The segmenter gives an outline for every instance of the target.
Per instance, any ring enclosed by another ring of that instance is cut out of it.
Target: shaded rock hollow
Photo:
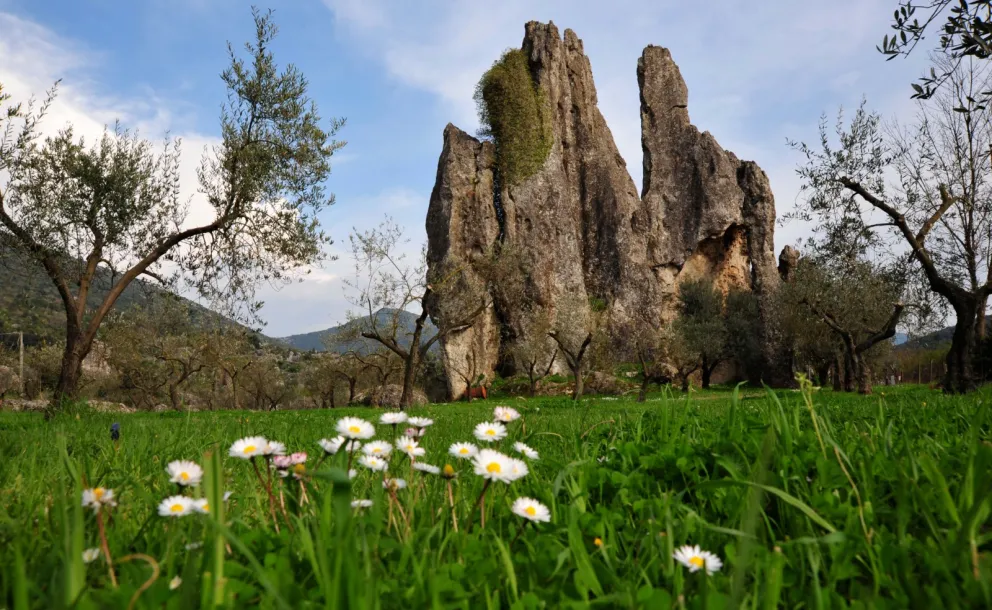
[[[483,285],[474,265],[500,238],[526,258],[526,297],[517,303],[494,303],[470,329],[447,336],[441,344],[451,395],[458,398],[466,389],[465,370],[491,378],[497,367],[514,368],[506,357],[516,338],[526,336],[542,312],[554,316],[564,298],[605,303],[611,332],[616,333],[643,314],[663,325],[675,317],[679,282],[709,276],[724,290],[734,287],[751,288],[761,295],[774,290],[780,281],[773,246],[775,207],[767,178],[759,167],[721,148],[711,134],[697,130],[689,121],[687,87],[667,48],[648,46],[638,61],[636,74],[640,88],[644,179],[642,193],[638,193],[599,108],[590,62],[576,33],[566,28],[563,39],[554,23],[527,22],[522,48],[528,59],[531,75],[549,104],[553,141],[550,152],[541,169],[518,184],[502,185],[494,197],[495,154],[492,142],[479,140],[450,124],[444,129],[444,143],[427,217],[428,263],[431,269],[466,268],[466,288]]]

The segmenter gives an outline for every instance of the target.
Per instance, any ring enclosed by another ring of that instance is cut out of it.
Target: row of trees
[[[260,341],[259,336],[235,325],[213,326],[193,322],[189,303],[163,295],[145,307],[126,310],[108,317],[96,347],[82,369],[79,392],[85,397],[127,404],[138,409],[224,409],[331,408],[356,401],[373,390],[400,381],[404,363],[388,350],[355,349],[342,352],[299,353]],[[39,398],[57,391],[62,349],[59,345],[43,345],[26,350],[26,398]],[[17,353],[12,350],[0,351],[0,370],[9,375],[16,371]],[[12,377],[3,384],[8,392],[17,389]]]

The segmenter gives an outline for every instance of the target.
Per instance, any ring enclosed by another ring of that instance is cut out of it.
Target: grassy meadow
[[[992,608],[992,416],[989,391],[955,398],[920,387],[878,388],[871,398],[815,390],[766,393],[754,390],[654,395],[647,403],[591,398],[576,404],[561,398],[494,400],[419,408],[410,413],[435,420],[420,440],[423,462],[456,469],[449,498],[448,479],[410,469],[409,458],[392,453],[388,475],[408,481],[406,489],[384,490],[382,474],[357,465],[349,481],[345,451],[323,459],[319,439],[336,437],[335,423],[345,416],[361,416],[376,425],[375,439],[392,440],[403,431],[377,423],[382,411],[363,409],[279,412],[219,412],[110,415],[77,410],[47,422],[35,413],[0,413],[0,608],[461,608],[470,609],[605,608]],[[510,483],[492,482],[479,508],[484,483],[469,461],[448,455],[452,442],[477,442],[472,430],[502,403],[522,413],[494,448],[519,458],[512,445],[522,440],[539,453],[526,475]],[[272,477],[273,510],[270,506],[265,460],[229,457],[232,442],[256,434],[309,454],[302,479]],[[210,511],[176,518],[158,515],[159,502],[177,493],[208,499]],[[681,545],[696,545],[722,559],[722,569],[691,571],[672,556]],[[206,471],[200,486],[178,489],[165,470],[169,461],[196,460]],[[532,497],[550,509],[550,523],[532,523],[510,510],[518,497]],[[117,504],[97,511],[81,506],[83,488],[112,488]],[[102,551],[82,560],[86,549],[101,548],[100,529],[104,528],[116,585]],[[120,440],[110,441],[110,425],[120,423]],[[354,499],[372,500],[370,508],[352,508]]]

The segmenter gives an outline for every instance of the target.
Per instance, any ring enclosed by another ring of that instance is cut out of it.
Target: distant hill
[[[354,350],[366,353],[379,349],[381,345],[374,340],[362,338],[356,331],[368,322],[364,317],[325,330],[279,338],[277,340],[303,351],[327,351],[327,344],[333,344],[334,351],[342,353]],[[405,347],[409,345],[414,331],[417,315],[407,311],[400,311],[399,316],[402,329],[399,333],[398,342]],[[377,325],[384,326],[391,322],[395,309],[383,309],[377,312]],[[437,328],[428,320],[423,330],[422,341],[428,340],[437,333]],[[339,338],[359,336],[359,339],[343,340]],[[439,349],[436,343],[432,347],[432,351]]]
[[[51,281],[39,265],[0,253],[0,333],[22,330],[25,334],[25,343],[29,345],[64,340],[65,314],[59,294]],[[156,284],[138,279],[126,288],[115,305],[115,311],[122,311],[132,307],[146,305],[167,292]],[[246,327],[192,301],[179,297],[189,305],[192,325],[207,324]],[[106,295],[110,285],[108,274],[98,273],[88,299],[88,305],[96,307]],[[263,342],[272,343],[277,341],[255,332]],[[3,337],[6,343],[10,337]]]
[[[934,349],[946,347],[951,343],[954,330],[954,326],[949,326],[932,333],[909,339],[905,342],[897,346],[901,349]],[[987,323],[992,322],[992,316],[986,316]]]

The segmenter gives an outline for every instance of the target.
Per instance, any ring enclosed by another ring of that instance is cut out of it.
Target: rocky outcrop
[[[443,274],[443,269],[463,268],[461,292],[470,291],[483,282],[472,264],[487,256],[500,235],[500,222],[497,218],[493,195],[493,176],[494,154],[492,143],[479,141],[449,123],[444,131],[444,146],[440,157],[435,185],[431,195],[427,218],[428,247],[427,261],[435,276]],[[447,374],[450,394],[459,396],[468,384],[466,378],[473,379],[479,374],[493,371],[497,364],[500,344],[499,325],[494,307],[490,305],[468,330],[446,334],[442,343],[441,357]],[[445,309],[442,302],[439,309]]]
[[[536,316],[548,311],[553,317],[564,297],[605,303],[609,328],[627,328],[635,316],[643,316],[661,325],[675,317],[679,282],[707,275],[721,288],[746,287],[764,294],[776,290],[779,279],[773,247],[775,203],[765,174],[753,162],[743,162],[689,122],[687,87],[667,48],[647,46],[637,64],[637,78],[640,87],[644,176],[640,197],[599,108],[590,63],[576,34],[566,29],[563,38],[554,23],[526,23],[523,45],[533,79],[547,101],[554,142],[541,170],[517,184],[493,186],[495,164],[492,143],[479,141],[450,125],[444,130],[444,144],[427,218],[429,264],[433,269],[473,259],[499,240],[512,245],[526,258],[526,297],[517,303],[499,303],[471,328],[441,342],[447,366],[470,361],[483,372],[491,372],[502,360],[515,338],[526,335]],[[467,385],[449,369],[449,390],[457,398]]]

